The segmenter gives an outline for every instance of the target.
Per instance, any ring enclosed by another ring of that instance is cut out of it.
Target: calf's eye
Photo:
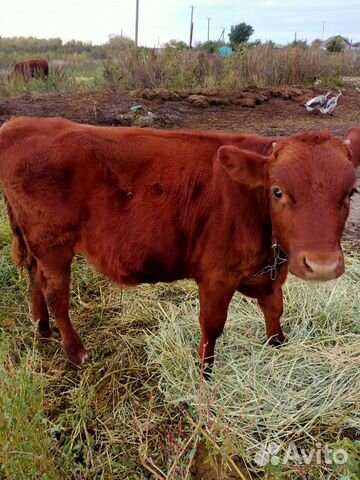
[[[282,198],[283,194],[281,190],[277,188],[273,190],[273,194],[276,199],[278,199]]]
[[[355,187],[353,190],[352,189],[348,196],[350,199],[355,193],[359,193],[359,189],[358,191]]]

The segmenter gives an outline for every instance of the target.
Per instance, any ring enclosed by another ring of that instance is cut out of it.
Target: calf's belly
[[[171,282],[182,279],[188,278],[188,271],[185,251],[176,247],[174,243],[166,238],[166,233],[165,231],[162,242],[144,242],[140,239],[129,236],[119,239],[112,239],[105,237],[101,238],[91,237],[81,240],[75,245],[75,252],[81,255],[100,272],[113,281],[120,284],[131,285],[135,285],[143,283]]]

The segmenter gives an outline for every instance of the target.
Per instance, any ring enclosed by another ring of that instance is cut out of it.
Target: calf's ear
[[[218,157],[221,164],[230,176],[239,183],[248,185],[249,187],[256,188],[265,186],[267,182],[267,166],[269,158],[247,150],[243,150],[231,145],[226,145],[218,148]]]
[[[349,147],[351,154],[352,159],[351,157],[352,162],[356,168],[359,167],[360,163],[360,127],[351,127],[347,132],[346,136],[345,143],[349,145]]]

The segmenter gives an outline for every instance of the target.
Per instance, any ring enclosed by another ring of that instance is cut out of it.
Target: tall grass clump
[[[105,83],[110,89],[161,88],[177,89],[211,87],[228,88],[237,88],[251,85],[260,87],[290,85],[312,85],[317,76],[328,82],[333,81],[344,75],[352,75],[359,71],[360,64],[359,55],[353,52],[333,53],[326,52],[316,48],[309,48],[291,47],[280,49],[267,45],[261,45],[254,47],[243,47],[226,59],[222,60],[218,54],[201,51],[192,51],[169,48],[159,51],[130,47],[121,51],[121,55],[115,57],[105,65],[104,72]]]
[[[120,56],[106,63],[104,69],[104,77],[106,85],[112,90],[121,89],[156,88],[182,89],[209,86],[214,86],[220,84],[224,69],[224,64],[220,57],[202,52],[191,52],[187,50],[180,50],[167,48],[160,52],[148,49],[137,49],[134,47],[123,50]]]
[[[315,77],[320,77],[324,80],[333,80],[344,75],[354,75],[360,68],[360,55],[349,51],[338,54],[331,54],[317,48],[309,48],[291,47],[278,49],[267,45],[262,45],[251,48],[245,48],[227,60],[227,68],[229,76],[225,81],[230,81],[228,85],[236,87],[242,84],[252,84],[258,86],[276,86],[297,84],[302,85],[313,83]]]

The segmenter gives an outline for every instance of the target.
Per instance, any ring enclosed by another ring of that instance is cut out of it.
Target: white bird
[[[311,99],[305,103],[305,108],[306,106],[307,111],[311,112],[315,110],[325,106],[327,103],[327,98],[331,93],[331,91],[330,91],[325,94],[327,95],[320,95]]]
[[[329,99],[326,103],[326,105],[318,109],[323,114],[331,114],[335,109],[337,105],[338,99],[342,94],[341,90],[340,92],[339,90],[339,94],[336,96]]]

